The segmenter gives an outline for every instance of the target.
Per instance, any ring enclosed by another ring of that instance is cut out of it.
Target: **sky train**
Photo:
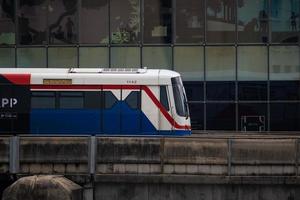
[[[94,135],[98,134],[133,135],[180,135],[191,134],[190,117],[184,88],[180,76],[177,72],[167,70],[120,68],[99,68],[95,69],[81,68],[26,68],[1,68],[0,73],[0,134],[7,134],[90,134]]]

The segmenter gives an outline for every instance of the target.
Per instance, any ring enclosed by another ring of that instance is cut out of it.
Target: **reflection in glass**
[[[236,123],[235,116],[235,104],[231,103],[207,103],[206,106],[206,129],[209,130],[235,130],[235,121]]]
[[[267,104],[265,103],[240,103],[238,106],[238,113],[239,111],[238,118],[239,130],[246,131],[266,131],[268,122],[267,124],[268,119],[267,110]]]
[[[80,41],[81,43],[90,44],[92,43],[96,44],[103,43],[108,43],[108,0],[88,0],[90,1],[83,0],[82,2],[81,0],[80,17]]]
[[[111,50],[111,67],[122,68],[140,68],[140,48],[132,47],[112,47]]]
[[[77,25],[77,17],[76,19],[77,11],[77,0],[67,1],[55,0],[51,0],[48,7],[49,15],[48,20],[49,18],[49,39],[51,44],[55,44],[76,43],[77,41],[78,34]]]
[[[0,22],[1,20],[0,27],[0,44],[15,44],[15,19],[14,21],[15,15],[14,9],[15,11],[15,5],[13,0],[0,0]]]
[[[88,67],[97,68],[104,68],[109,66],[109,52],[108,48],[102,47],[83,47],[79,48],[79,67],[82,68],[90,68]]]
[[[271,23],[272,31],[272,42],[283,43],[295,43],[299,41],[300,19],[299,21],[300,7],[300,0],[289,0],[291,1],[284,0],[280,1],[276,0],[271,0],[271,13],[272,25]]]
[[[186,0],[182,1],[178,0],[177,2],[176,0],[176,42],[179,43],[200,43],[204,41],[204,0]]]
[[[144,42],[147,43],[171,43],[172,41],[172,0],[144,0]]]
[[[191,120],[192,129],[195,130],[203,130],[204,128],[204,104],[202,103],[189,103],[189,107]]]
[[[243,0],[243,2],[239,4],[238,11],[238,41],[240,42],[249,43],[253,43],[268,42],[268,1],[266,0]]]
[[[271,46],[270,49],[270,79],[273,80],[299,80],[300,78],[300,61],[299,56],[300,54],[299,47],[295,46]]]
[[[238,52],[238,80],[267,80],[268,74],[268,64],[267,57],[268,59],[267,48],[265,47],[241,46],[237,48]]]
[[[72,68],[77,67],[77,49],[75,48],[49,48],[48,51],[48,66],[49,68],[53,67],[54,68]]]
[[[19,44],[23,45],[36,44],[46,44],[47,42],[46,36],[47,24],[47,1],[34,0],[32,1],[22,0],[18,0],[18,34],[18,40]]]
[[[231,81],[208,81],[210,82],[206,82],[206,98],[207,100],[220,101],[227,101],[231,100],[231,101],[235,100],[235,82]]]
[[[20,67],[46,67],[46,49],[44,48],[18,48],[17,51],[18,58],[17,62],[17,66]]]
[[[207,42],[212,43],[233,43],[235,40],[235,31],[236,27],[235,23],[236,9],[235,0],[208,0],[207,3]]]
[[[140,40],[140,4],[139,0],[111,0],[110,4],[111,12],[110,11],[111,17],[111,43],[120,44],[134,43],[138,43]]]
[[[233,47],[207,47],[206,50],[206,79],[209,80],[235,80],[235,48]]]
[[[171,67],[172,59],[172,55],[171,48],[169,47],[144,47],[143,50],[143,67],[154,68],[159,69],[157,68],[161,68],[170,69]]]
[[[203,80],[204,68],[204,62],[203,48],[201,47],[175,47],[174,50],[174,70],[181,73],[183,80],[192,81],[196,81]]]
[[[15,67],[15,49],[13,48],[0,48],[0,67]]]
[[[300,118],[300,103],[271,103],[270,106],[270,127],[271,131],[300,131],[300,122],[299,124]]]

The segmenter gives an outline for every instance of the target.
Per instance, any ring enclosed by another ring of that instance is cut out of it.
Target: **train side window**
[[[125,101],[130,108],[133,109],[140,109],[140,104],[141,98],[140,91],[133,91],[126,97]]]
[[[55,92],[32,92],[31,95],[31,108],[34,109],[55,109]]]
[[[113,107],[117,102],[118,101],[117,99],[111,91],[103,91],[104,99],[104,107],[105,109],[109,109]]]
[[[93,109],[101,109],[101,92],[99,91],[89,91],[84,93],[84,108]]]
[[[169,111],[169,106],[168,97],[167,90],[167,86],[160,86],[160,101],[164,108],[168,111]]]
[[[59,108],[64,109],[82,109],[84,104],[83,101],[83,92],[60,92],[59,95]]]

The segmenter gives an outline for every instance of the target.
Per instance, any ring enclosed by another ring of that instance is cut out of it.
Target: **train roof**
[[[65,79],[72,80],[72,84],[113,84],[154,85],[162,85],[171,83],[170,79],[173,77],[177,77],[181,75],[174,71],[162,69],[133,68],[0,68],[0,74],[4,75],[7,74],[30,74],[31,79],[30,84],[44,84],[44,80],[52,80]]]

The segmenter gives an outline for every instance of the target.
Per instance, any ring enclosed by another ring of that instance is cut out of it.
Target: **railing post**
[[[17,136],[13,136],[11,137],[10,138],[10,145],[9,162],[9,169],[10,173],[15,174],[17,174],[19,171],[19,137]]]
[[[90,138],[89,136],[89,153],[88,157],[89,156],[88,160],[89,172],[90,174],[94,175],[96,170],[95,171],[96,165],[96,157],[97,145],[97,141],[95,136],[91,136]]]
[[[231,165],[232,157],[231,153],[232,155],[231,149],[232,151],[232,139],[229,138],[227,141],[228,149],[227,156],[228,154],[227,163],[228,161],[227,165],[228,163],[227,170],[228,176],[231,176]]]

